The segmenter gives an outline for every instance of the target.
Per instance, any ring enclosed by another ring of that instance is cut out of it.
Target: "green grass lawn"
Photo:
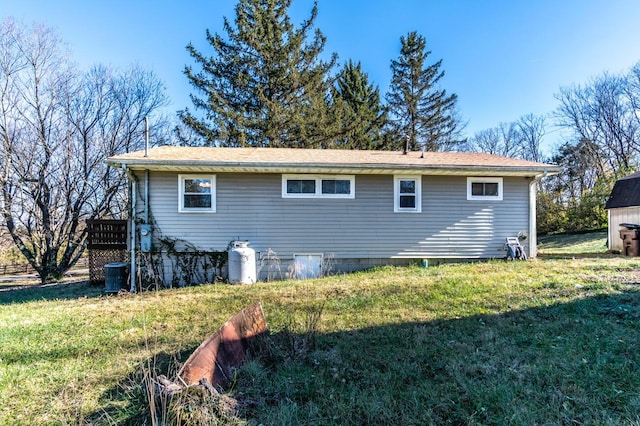
[[[121,296],[103,296],[100,288],[75,284],[0,293],[0,424],[152,424],[140,380],[146,366],[169,376],[205,338],[242,307],[261,300],[272,336],[257,346],[246,365],[240,369],[226,396],[237,403],[237,413],[219,423],[279,425],[322,424],[476,424],[640,424],[640,258],[608,257],[583,257],[572,259],[544,259],[527,262],[490,262],[402,268],[386,267],[367,272],[315,280],[260,283],[249,286],[212,285]],[[309,314],[322,311],[314,345],[302,350]]]
[[[607,242],[607,231],[604,230],[586,233],[551,235],[538,238],[538,251],[541,256],[550,255],[565,255],[602,254],[606,254],[608,249]]]

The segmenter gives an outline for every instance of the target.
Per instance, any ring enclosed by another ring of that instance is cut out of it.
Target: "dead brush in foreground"
[[[137,393],[144,392],[150,423],[155,426],[180,425],[238,425],[247,423],[241,417],[261,402],[238,388],[238,377],[242,372],[242,368],[231,368],[232,376],[227,391],[217,390],[208,380],[203,378],[197,385],[181,386],[168,379],[165,375],[159,374],[154,361],[139,365],[142,378],[138,385]],[[264,334],[256,336],[249,347],[249,360],[253,365],[252,369],[257,365],[261,368],[277,368],[278,364],[287,364],[304,358],[316,348],[316,339],[325,303],[306,301],[304,311],[304,315],[301,321],[296,323],[293,313],[281,332],[276,335]],[[180,379],[177,373],[179,364],[175,358],[166,369],[179,383]]]

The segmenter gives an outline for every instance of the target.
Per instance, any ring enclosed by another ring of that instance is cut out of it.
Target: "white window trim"
[[[394,175],[394,212],[399,213],[421,213],[421,209],[422,205],[421,198],[422,191],[421,186],[422,180],[422,176],[410,175],[405,176],[403,175]],[[416,199],[416,208],[400,208],[400,180],[414,180],[416,184],[416,191],[415,195]]]
[[[178,213],[216,213],[216,192],[217,188],[216,181],[216,175],[192,174],[178,174]],[[211,208],[194,208],[184,207],[184,179],[207,179],[211,181]]]
[[[351,199],[355,199],[355,175],[331,175],[317,174],[313,175],[307,174],[282,174],[282,198],[330,198]],[[350,194],[322,194],[322,180],[350,180]],[[315,194],[300,194],[296,193],[292,194],[287,192],[287,180],[315,180]]]
[[[467,200],[488,201],[503,201],[503,178],[495,177],[467,177]],[[472,195],[472,183],[498,183],[498,196],[476,196]]]

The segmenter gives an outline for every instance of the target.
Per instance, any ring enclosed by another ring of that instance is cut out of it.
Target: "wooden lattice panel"
[[[127,243],[127,220],[87,220],[87,244],[89,249],[126,249]]]
[[[127,220],[87,220],[87,240],[90,280],[93,284],[104,282],[105,278],[104,265],[115,262],[125,262],[127,255]]]
[[[105,275],[104,266],[110,263],[117,262],[127,262],[127,253],[126,249],[114,250],[94,249],[90,249],[88,258],[89,260],[89,277],[92,284],[97,284],[105,282]]]

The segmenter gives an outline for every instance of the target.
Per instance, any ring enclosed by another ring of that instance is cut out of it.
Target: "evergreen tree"
[[[344,132],[337,145],[341,147],[352,149],[380,149],[382,142],[381,130],[387,119],[386,109],[381,105],[379,89],[368,82],[368,75],[362,71],[360,63],[355,64],[350,60],[341,71],[337,78],[334,96],[342,111],[342,128]]]
[[[387,98],[392,124],[391,128],[398,145],[409,140],[409,149],[414,150],[422,148],[428,151],[450,150],[462,141],[456,140],[460,130],[460,120],[456,112],[457,94],[447,95],[446,90],[438,90],[437,86],[445,73],[441,70],[442,60],[427,66],[426,61],[431,52],[426,50],[426,39],[416,32],[411,32],[405,37],[401,37],[401,52],[399,58],[391,61],[392,81]]]
[[[235,28],[225,17],[224,27],[227,37],[207,31],[206,36],[215,54],[208,58],[189,43],[187,50],[203,70],[196,72],[189,65],[185,69],[185,75],[201,96],[191,95],[195,110],[203,113],[200,118],[187,109],[178,112],[182,122],[211,144],[224,146],[323,147],[331,142],[337,131],[333,114],[328,103],[330,86],[328,76],[337,59],[335,53],[329,61],[321,61],[319,57],[325,45],[325,36],[313,26],[317,15],[317,3],[313,6],[310,17],[297,28],[291,23],[287,12],[292,0],[239,0],[235,10]]]

